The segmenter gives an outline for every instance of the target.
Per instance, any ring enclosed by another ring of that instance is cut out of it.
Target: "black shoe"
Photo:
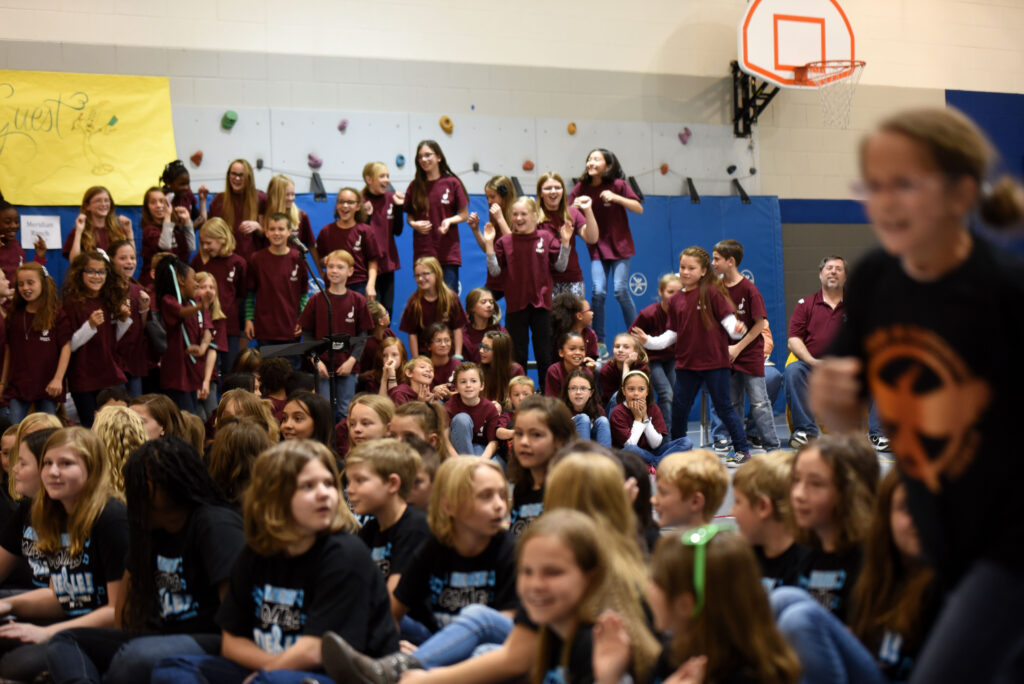
[[[748,435],[747,440],[750,445],[752,449],[760,449],[764,448],[763,443],[760,436],[755,435]]]
[[[423,669],[422,664],[412,656],[399,652],[377,659],[371,658],[360,653],[336,633],[326,632],[322,638],[322,658],[324,670],[330,678],[338,682],[365,684],[396,684],[404,672],[414,669]]]
[[[713,449],[716,453],[721,454],[728,454],[730,450],[731,445],[729,441],[725,439],[719,439],[714,441],[713,445]]]

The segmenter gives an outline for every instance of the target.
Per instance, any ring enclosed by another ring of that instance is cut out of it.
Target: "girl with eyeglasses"
[[[501,311],[496,302],[496,296],[487,288],[476,288],[467,293],[465,309],[469,319],[462,332],[463,338],[463,353],[465,360],[480,363],[480,346],[486,333],[492,331],[501,331],[507,333],[507,329],[500,324],[501,316]]]

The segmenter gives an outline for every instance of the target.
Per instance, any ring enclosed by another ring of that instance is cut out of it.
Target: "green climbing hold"
[[[222,129],[231,130],[238,120],[238,114],[233,110],[227,110],[222,117],[221,122]]]

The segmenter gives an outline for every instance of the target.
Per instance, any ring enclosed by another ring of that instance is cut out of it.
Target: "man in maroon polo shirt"
[[[846,316],[843,298],[846,279],[846,262],[842,256],[830,255],[822,259],[819,265],[819,279],[821,283],[821,290],[808,297],[799,300],[790,319],[788,330],[788,348],[798,359],[785,367],[784,384],[793,427],[790,445],[797,448],[819,434],[818,426],[807,401],[807,379],[813,367],[818,364]]]

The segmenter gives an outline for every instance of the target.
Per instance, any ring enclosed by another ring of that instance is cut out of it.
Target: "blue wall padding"
[[[869,223],[861,203],[853,200],[826,200],[784,199],[779,201],[782,224],[864,224]]]
[[[693,204],[688,197],[647,196],[643,216],[629,215],[637,253],[630,263],[636,310],[657,300],[657,282],[664,273],[677,271],[679,251],[690,245],[698,245],[710,251],[716,242],[725,238],[737,239],[744,245],[745,256],[740,269],[751,276],[764,297],[776,344],[773,360],[781,366],[785,357],[785,313],[780,203],[776,197],[751,197],[751,204],[743,204],[738,197],[703,197],[700,204]],[[463,261],[460,275],[463,301],[468,290],[483,284],[486,278],[484,257],[467,226],[460,227]],[[395,313],[392,326],[397,329],[401,309],[415,287],[412,271],[412,229],[407,226],[398,241],[402,269],[396,278]],[[315,203],[311,194],[299,194],[296,201],[309,215],[314,234],[333,220],[334,201]],[[59,214],[64,235],[70,231],[79,211],[77,207],[21,207],[21,214]],[[626,329],[618,303],[609,290],[606,320],[609,347],[614,334]],[[49,251],[48,271],[61,283],[68,263],[60,256],[59,248]],[[589,297],[591,290],[590,262],[585,244],[577,237],[577,247]],[[141,244],[139,225],[141,210],[137,207],[119,207],[117,212],[131,218],[136,230],[136,243]],[[484,223],[487,216],[486,199],[481,195],[470,195],[470,210],[478,213]]]

